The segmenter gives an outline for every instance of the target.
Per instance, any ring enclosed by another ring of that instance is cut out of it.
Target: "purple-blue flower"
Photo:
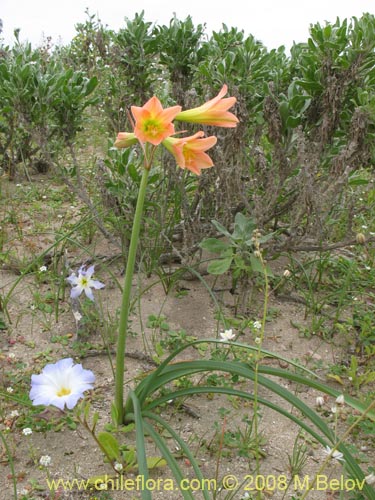
[[[84,392],[93,388],[93,384],[95,380],[95,376],[93,372],[83,368],[81,364],[74,365],[73,358],[65,358],[54,364],[47,364],[40,375],[32,375],[31,380],[31,385],[30,398],[35,406],[40,405],[53,405],[63,410],[65,406],[70,410],[77,404],[78,400],[84,397]]]
[[[94,273],[94,265],[91,265],[86,271],[83,265],[78,271],[78,276],[73,272],[67,279],[72,286],[71,294],[71,298],[77,298],[84,291],[86,295],[90,300],[94,301],[94,296],[91,288],[98,289],[102,289],[105,285],[97,280],[93,280],[92,277]]]

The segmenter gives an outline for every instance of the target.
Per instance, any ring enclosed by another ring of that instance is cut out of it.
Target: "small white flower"
[[[320,396],[319,395],[316,399],[316,406],[319,407],[323,406],[325,402],[324,397]]]
[[[9,359],[15,359],[15,357],[16,357],[14,353],[9,353],[8,356]]]
[[[19,416],[19,412],[17,410],[13,410],[10,414],[10,418],[15,418]]]
[[[330,455],[331,455],[331,458],[338,461],[344,461],[343,454],[337,450],[336,450],[332,452],[332,449],[328,446],[326,446],[326,448],[324,451],[325,454]]]
[[[74,310],[73,315],[77,323],[82,319],[82,316],[79,311],[75,311]]]
[[[7,387],[6,391],[9,393],[13,393],[14,391],[15,390],[11,387]]]
[[[48,455],[42,455],[39,461],[40,465],[45,466],[43,467],[48,467],[51,463],[51,457]]]
[[[19,491],[16,492],[21,496],[25,496],[29,494],[29,490],[28,490],[25,488],[24,488]]]
[[[334,414],[337,412],[337,408],[338,407],[334,406],[332,407],[331,408],[331,413]]]
[[[123,469],[123,465],[120,463],[116,462],[114,466],[114,468],[117,472],[121,472]]]
[[[285,271],[284,269],[283,275],[285,278],[289,278],[291,275],[291,274],[290,270],[286,269]]]
[[[74,272],[67,278],[68,282],[72,285],[71,294],[71,298],[76,298],[80,296],[83,291],[90,300],[94,301],[94,297],[93,293],[91,289],[102,289],[105,285],[97,280],[93,280],[92,276],[94,273],[94,265],[85,270],[83,265],[78,271],[78,277]]]
[[[371,485],[375,484],[375,474],[373,473],[370,474],[365,477],[365,479],[366,483],[370,485]]]
[[[336,403],[339,405],[343,405],[345,402],[344,395],[342,394],[340,395],[336,398]]]
[[[42,199],[47,199],[47,197],[48,196],[44,195],[43,194]]]
[[[36,307],[33,303],[30,307],[30,308],[33,312],[36,308]]]
[[[39,270],[41,273],[45,272],[47,271],[47,267],[44,265],[40,267]]]
[[[261,338],[260,337],[256,337],[254,341],[255,343],[259,345],[261,342]]]
[[[23,435],[27,436],[32,434],[32,429],[30,428],[24,428],[22,431]]]
[[[253,326],[253,328],[258,329],[258,330],[262,328],[262,325],[260,321],[254,321]]]
[[[228,329],[230,330],[225,330],[224,332],[220,332],[220,336],[222,341],[230,341],[234,339],[235,339],[235,334],[233,334],[232,329]]]

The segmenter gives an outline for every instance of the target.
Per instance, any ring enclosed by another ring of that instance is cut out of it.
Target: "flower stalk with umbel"
[[[200,131],[192,136],[176,138],[173,120],[227,127],[235,127],[238,122],[236,116],[227,110],[237,102],[235,97],[223,98],[228,89],[225,84],[218,95],[200,107],[185,111],[181,111],[181,106],[173,106],[164,110],[158,98],[154,96],[142,107],[132,106],[131,110],[134,121],[134,132],[120,132],[115,142],[116,148],[125,148],[130,147],[138,142],[143,150],[143,172],[139,189],[128,255],[122,299],[117,346],[115,381],[115,410],[118,424],[122,424],[124,419],[124,399],[123,395],[125,352],[129,313],[132,280],[133,276],[148,178],[156,148],[161,144],[174,156],[179,167],[189,170],[196,175],[200,175],[201,170],[212,167],[213,163],[206,151],[216,144],[216,136],[204,137],[204,132]]]

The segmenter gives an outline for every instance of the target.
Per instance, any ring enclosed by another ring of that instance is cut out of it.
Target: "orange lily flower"
[[[181,110],[181,106],[176,106],[164,109],[156,96],[153,96],[143,107],[133,106],[131,108],[132,113],[135,120],[135,126],[134,133],[140,142],[148,142],[156,146],[160,144],[166,138],[175,133],[174,126],[171,122]]]
[[[227,111],[231,107],[236,103],[236,98],[234,97],[223,98],[229,88],[225,84],[217,96],[199,107],[184,111],[178,113],[175,119],[181,121],[231,128],[235,127],[239,121],[235,115]]]
[[[139,141],[134,133],[120,132],[117,136],[114,146],[118,148],[126,148],[131,146],[137,143]]]
[[[163,145],[172,153],[176,160],[176,162],[181,168],[189,170],[197,175],[200,175],[202,169],[213,167],[212,159],[204,152],[216,144],[217,139],[214,135],[206,138],[201,138],[205,135],[203,131],[199,131],[195,135],[176,139],[178,138],[169,137],[163,141]]]

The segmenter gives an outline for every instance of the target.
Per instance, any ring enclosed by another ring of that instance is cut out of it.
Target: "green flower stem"
[[[255,458],[256,462],[256,474],[260,474],[260,455],[259,450],[261,443],[261,437],[259,433],[259,424],[258,409],[260,405],[258,400],[259,394],[258,395],[259,387],[259,366],[263,357],[262,349],[265,333],[265,325],[267,317],[269,292],[269,284],[266,266],[262,256],[258,241],[257,244],[257,249],[259,253],[259,257],[263,269],[265,284],[263,312],[262,323],[258,345],[255,357],[254,376],[254,398],[253,409],[254,413],[253,420],[253,424],[256,446],[256,454]],[[261,498],[261,492],[258,491],[256,499]]]
[[[12,454],[7,443],[3,434],[0,429],[0,438],[3,443],[8,459],[9,464],[11,471],[13,485],[14,495],[14,500],[17,500],[18,496],[17,489],[17,477],[15,471],[13,459]]]
[[[134,219],[130,244],[126,268],[119,325],[118,339],[117,344],[115,382],[115,404],[118,414],[118,424],[121,425],[123,421],[123,393],[125,352],[128,323],[130,299],[137,249],[146,190],[149,172],[150,168],[143,168],[143,174],[141,180]]]

